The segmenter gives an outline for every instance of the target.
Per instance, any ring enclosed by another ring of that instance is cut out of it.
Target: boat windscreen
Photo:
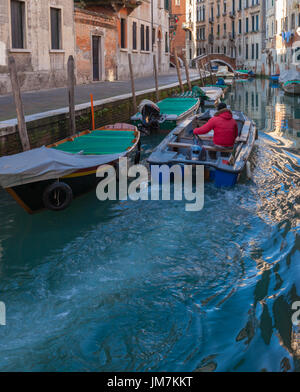
[[[96,130],[92,132],[78,137],[75,137],[73,141],[67,141],[56,146],[55,149],[71,153],[81,153],[85,155],[96,155],[113,154],[120,153],[125,151],[133,145],[135,138],[134,131],[127,131],[105,130]]]

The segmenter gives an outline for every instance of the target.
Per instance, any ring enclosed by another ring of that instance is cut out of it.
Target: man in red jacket
[[[214,135],[213,140],[214,144],[219,146],[226,147],[233,147],[235,140],[238,135],[238,127],[236,121],[232,118],[232,113],[227,107],[225,103],[220,103],[217,108],[218,110],[215,114],[206,124],[199,128],[195,128],[193,132],[196,135],[206,134],[212,130],[214,130]]]

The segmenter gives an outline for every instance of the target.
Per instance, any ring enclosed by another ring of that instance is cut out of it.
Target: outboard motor
[[[149,100],[143,100],[140,104],[138,109],[142,116],[141,123],[140,127],[139,125],[139,130],[144,133],[149,134],[150,134],[152,129],[157,130],[159,127],[159,123],[161,119],[160,109],[156,104]]]

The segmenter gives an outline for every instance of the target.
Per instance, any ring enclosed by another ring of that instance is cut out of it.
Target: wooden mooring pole
[[[214,83],[212,72],[212,69],[211,62],[209,62],[209,69],[211,81],[212,86]]]
[[[178,77],[178,79],[180,87],[182,93],[184,93],[184,88],[182,82],[181,74],[177,52],[176,47],[174,50],[175,61]]]
[[[188,86],[189,91],[193,90],[192,89],[189,73],[189,69],[187,60],[186,55],[185,53],[184,58],[184,62],[186,75]]]
[[[18,78],[16,65],[15,60],[13,56],[9,56],[8,63],[9,70],[13,94],[16,107],[17,116],[18,122],[18,130],[23,150],[24,151],[30,150],[30,144],[28,136],[26,123],[25,121],[24,110],[20,91],[20,87]]]
[[[76,132],[75,110],[75,64],[73,56],[69,56],[68,61],[67,67],[68,77],[68,86],[69,108],[69,115],[70,127],[69,134],[73,136]]]
[[[90,94],[91,104],[91,108],[92,124],[92,130],[95,130],[95,122],[94,109],[94,105],[93,94]]]
[[[131,81],[132,96],[133,100],[133,108],[135,114],[137,111],[137,105],[136,98],[135,87],[133,71],[132,64],[132,60],[130,52],[128,55],[129,66]]]
[[[158,80],[157,64],[156,59],[156,54],[154,54],[153,57],[153,62],[154,74],[155,82],[156,96],[156,100],[157,102],[159,101],[159,97]]]
[[[203,88],[204,86],[204,81],[202,75],[201,66],[200,61],[197,62],[199,74],[201,79],[202,85]]]

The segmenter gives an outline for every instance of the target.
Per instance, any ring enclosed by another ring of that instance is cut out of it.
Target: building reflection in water
[[[237,110],[241,110],[247,114],[256,124],[259,130],[269,133],[273,137],[280,140],[287,147],[296,149],[300,149],[300,97],[289,96],[285,95],[279,85],[273,84],[268,80],[265,79],[257,80],[237,82],[229,95],[228,101],[231,107]]]

